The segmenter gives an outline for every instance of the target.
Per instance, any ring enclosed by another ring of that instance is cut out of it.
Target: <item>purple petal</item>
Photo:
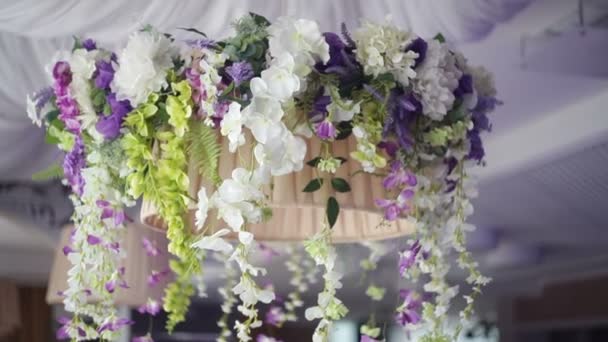
[[[142,244],[144,249],[145,250],[147,255],[153,257],[157,256],[161,253],[160,252],[156,246],[155,242],[151,241],[146,237],[145,236],[142,240]]]
[[[100,243],[101,243],[101,239],[98,237],[91,234],[88,234],[87,239],[88,244],[92,245],[96,245]]]
[[[66,256],[71,253],[75,251],[71,248],[72,247],[65,245],[67,246],[64,246],[62,250],[63,250],[63,254]]]

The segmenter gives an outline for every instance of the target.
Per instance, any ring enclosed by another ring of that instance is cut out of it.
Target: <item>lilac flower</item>
[[[96,42],[92,39],[89,38],[89,39],[84,40],[82,43],[83,49],[84,47],[87,51],[91,51],[97,49]]]
[[[326,119],[321,122],[321,123],[317,124],[315,130],[318,137],[323,140],[330,140],[335,138],[337,134],[337,130],[332,122]]]
[[[324,95],[324,90],[320,89],[316,96],[312,105],[311,111],[307,114],[309,118],[312,123],[316,123],[320,122],[326,118],[328,114],[327,108],[331,101],[331,96]]]
[[[414,187],[417,183],[417,180],[415,175],[410,171],[403,168],[403,165],[400,161],[396,160],[391,163],[391,170],[388,175],[384,178],[383,183],[384,189],[391,190],[397,187],[402,187],[406,185]]]
[[[104,60],[99,60],[96,64],[96,69],[93,75],[94,79],[95,86],[100,89],[109,89],[111,83],[114,77],[115,71],[112,65],[112,63]]]
[[[418,54],[418,56],[415,61],[414,68],[423,63],[426,57],[428,46],[427,42],[423,39],[421,38],[417,38],[404,50],[408,51],[412,51]]]
[[[398,148],[397,144],[391,141],[382,141],[376,146],[379,148],[384,149],[388,156],[395,158],[397,153]]]
[[[64,61],[58,61],[54,66],[52,71],[53,77],[55,81],[55,85],[61,87],[67,87],[71,83],[72,79],[72,75],[70,67],[68,63]]]
[[[75,140],[74,145],[71,151],[64,156],[63,166],[64,176],[71,187],[74,193],[80,196],[83,192],[85,184],[84,179],[81,173],[86,164],[84,149],[84,144],[81,137],[77,136]]]
[[[421,317],[420,313],[422,306],[422,302],[418,299],[416,297],[414,292],[409,290],[400,290],[400,296],[404,301],[402,305],[399,308],[395,318],[396,322],[404,327],[408,324],[416,324],[421,321]]]
[[[401,214],[408,211],[410,207],[407,202],[414,196],[414,192],[409,189],[405,189],[401,191],[396,200],[380,199],[375,199],[375,204],[379,207],[384,209],[384,215],[385,219],[389,221],[393,221],[397,219]]]
[[[118,137],[120,133],[120,129],[124,118],[133,109],[128,100],[124,100],[120,101],[116,99],[116,95],[114,93],[110,93],[106,98],[107,102],[110,106],[111,114],[108,116],[101,116],[95,128],[108,140],[112,140]]]
[[[156,243],[155,241],[150,241],[147,237],[143,237],[142,241],[142,245],[147,255],[151,257],[155,257],[159,255],[160,253],[159,249],[157,248]]]
[[[90,234],[88,234],[87,239],[87,243],[90,245],[95,246],[93,245],[98,245],[102,240],[98,237],[94,235]]]
[[[134,324],[134,321],[131,320],[126,318],[119,318],[112,321],[108,321],[100,326],[97,330],[97,332],[101,334],[102,332],[107,330],[110,331],[114,332],[126,326]]]
[[[148,278],[148,284],[151,288],[155,286],[160,282],[162,278],[168,275],[170,271],[168,269],[161,271],[157,271],[153,270]]]
[[[267,245],[263,243],[258,243],[258,247],[266,263],[270,263],[272,261],[273,257],[280,255],[276,250]]]
[[[66,256],[71,253],[75,251],[70,247],[72,246],[67,245],[65,246],[64,246],[62,250],[64,255]]]
[[[365,335],[361,335],[361,337],[360,342],[380,342],[380,341],[373,338],[369,336]]]
[[[146,303],[138,308],[138,312],[142,314],[148,314],[152,316],[156,316],[160,311],[161,307],[159,302],[155,300],[149,298]]]
[[[97,200],[96,203],[97,206],[102,209],[102,213],[100,217],[103,220],[111,218],[114,220],[114,226],[122,225],[125,219],[125,214],[123,210],[115,210],[108,201],[104,200]]]
[[[329,47],[330,60],[324,65],[321,61],[315,65],[315,68],[318,72],[326,74],[335,74],[339,76],[342,87],[346,89],[355,85],[363,76],[363,68],[357,61],[354,52],[355,47],[352,41],[352,39],[347,46],[337,34],[330,32],[323,33],[323,35]],[[350,38],[349,34],[345,34],[345,38]]]
[[[405,276],[406,273],[409,268],[414,265],[418,254],[420,253],[421,247],[419,241],[415,241],[409,249],[401,252],[399,260],[399,271],[401,276]]]
[[[282,308],[278,306],[271,306],[269,310],[266,313],[264,320],[265,323],[276,327],[280,327],[285,321],[285,314]]]
[[[151,334],[148,334],[144,336],[134,337],[132,340],[132,342],[154,342],[154,341],[150,335]]]
[[[35,103],[36,111],[37,114],[40,118],[40,113],[43,108],[51,99],[54,94],[53,88],[51,87],[46,87],[42,89],[41,89],[35,93],[34,94],[32,99]]]
[[[237,62],[225,68],[226,73],[231,79],[235,84],[236,87],[240,86],[243,83],[251,79],[254,75],[253,69],[250,63],[244,61],[240,61],[242,62]]]
[[[56,335],[56,339],[58,340],[62,340],[69,339],[70,337],[68,331],[68,329],[71,323],[70,319],[66,317],[60,317],[56,320],[61,324],[61,327],[57,330]]]
[[[458,86],[453,92],[456,98],[461,98],[466,94],[471,94],[474,92],[473,83],[473,79],[471,75],[469,74],[463,74],[461,78],[459,80]]]
[[[419,100],[411,93],[406,94],[404,91],[398,89],[394,89],[389,96],[388,105],[387,109],[389,114],[386,118],[383,129],[383,137],[385,138],[389,136],[389,134],[394,134],[396,137],[400,147],[404,149],[410,149],[414,141],[410,131],[410,127],[422,110],[422,106]]]

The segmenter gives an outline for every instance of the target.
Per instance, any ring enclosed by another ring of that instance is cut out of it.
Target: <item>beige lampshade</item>
[[[4,337],[10,334],[18,328],[20,324],[20,316],[21,318],[19,303],[19,295],[17,287],[14,283],[7,280],[0,280],[0,340]]]
[[[117,305],[138,306],[145,304],[148,298],[158,299],[162,298],[164,286],[171,280],[169,276],[165,277],[151,289],[148,285],[147,280],[152,271],[162,271],[168,269],[169,259],[167,248],[167,240],[164,234],[147,228],[141,225],[128,224],[125,240],[121,245],[127,252],[123,262],[125,269],[125,279],[129,288],[125,289],[117,286],[114,295],[114,300]],[[50,304],[58,304],[64,300],[58,293],[67,289],[67,273],[71,265],[61,249],[68,244],[72,227],[65,227],[62,232],[60,244],[56,248],[54,261],[49,280],[46,301]],[[161,254],[153,257],[147,255],[142,245],[143,237],[155,242]]]
[[[391,222],[382,222],[383,212],[374,205],[374,198],[386,198],[386,192],[382,185],[382,178],[362,172],[354,173],[362,169],[361,165],[349,157],[350,152],[356,150],[356,140],[351,136],[350,138],[333,142],[331,146],[333,155],[348,158],[348,162],[339,168],[336,176],[346,179],[350,184],[352,191],[345,193],[335,193],[327,183],[318,191],[311,193],[301,192],[309,181],[317,177],[313,168],[304,164],[302,171],[274,178],[273,190],[267,189],[266,193],[270,194],[270,205],[273,209],[273,218],[266,223],[250,226],[250,230],[259,241],[298,241],[308,239],[321,229],[321,224],[325,215],[326,199],[331,195],[335,196],[341,207],[337,223],[332,230],[332,241],[340,243],[392,238],[413,233],[413,226],[403,219]],[[250,161],[251,153],[242,148],[240,155],[229,152],[227,140],[219,137],[222,143],[222,152],[219,162],[219,171],[222,179],[230,178],[232,170],[240,166],[239,160]],[[149,226],[162,230],[166,230],[166,226],[151,202],[144,201],[141,213],[142,222]],[[208,195],[215,189],[211,186],[203,183],[194,165],[190,165],[188,171],[190,179],[189,195],[195,199],[201,186],[206,185]],[[319,155],[321,145],[318,140],[307,140],[307,149],[306,162]],[[194,209],[188,214],[190,223],[194,223]],[[222,228],[226,225],[220,224],[215,228]]]

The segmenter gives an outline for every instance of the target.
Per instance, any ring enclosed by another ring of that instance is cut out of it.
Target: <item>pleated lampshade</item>
[[[148,298],[162,298],[164,287],[170,279],[166,276],[152,288],[148,286],[147,280],[152,271],[161,271],[169,269],[169,257],[167,251],[167,239],[163,234],[138,224],[128,224],[125,236],[125,240],[121,246],[127,250],[126,257],[122,260],[125,268],[125,280],[130,288],[126,289],[117,286],[113,295],[115,304],[137,307],[145,304]],[[63,297],[59,294],[67,288],[67,273],[71,266],[70,262],[64,254],[62,248],[68,244],[72,227],[67,227],[62,230],[61,241],[55,252],[55,256],[49,280],[46,301],[50,304],[57,304],[63,302]],[[147,255],[142,243],[144,238],[154,242],[161,253],[153,257]]]
[[[374,205],[374,198],[386,198],[387,194],[382,184],[382,178],[360,171],[363,167],[349,156],[350,152],[356,150],[356,141],[352,136],[347,139],[335,141],[330,145],[333,156],[349,158],[347,162],[339,168],[336,177],[341,177],[348,181],[352,191],[344,193],[337,193],[327,185],[312,193],[301,192],[305,186],[316,177],[314,168],[305,165],[301,171],[274,178],[272,191],[269,187],[265,193],[270,194],[270,205],[273,209],[273,216],[268,222],[249,226],[250,230],[259,241],[301,241],[309,238],[322,228],[321,224],[325,216],[327,196],[335,196],[340,204],[340,214],[337,222],[332,230],[332,241],[340,243],[387,239],[413,233],[413,226],[403,219],[390,222],[383,221],[383,212]],[[222,145],[222,151],[219,161],[219,172],[222,179],[230,178],[233,169],[247,166],[238,164],[240,160],[250,161],[251,153],[244,150],[239,154],[229,152],[227,139],[219,138]],[[166,225],[151,202],[144,201],[141,213],[142,223],[160,230],[166,230]],[[190,163],[188,171],[190,180],[189,195],[195,199],[201,186],[207,187],[207,194],[211,194],[215,190],[213,186],[203,182],[195,166]],[[321,144],[318,139],[307,140],[307,153],[305,161],[311,160],[319,155]],[[188,214],[190,222],[194,223],[194,208]],[[220,224],[215,228],[222,228],[226,226]],[[215,215],[209,214],[210,219]]]

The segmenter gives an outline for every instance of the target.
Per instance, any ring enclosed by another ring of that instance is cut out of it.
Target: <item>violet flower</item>
[[[320,123],[316,125],[315,132],[318,137],[323,140],[330,140],[334,139],[337,135],[337,131],[333,123],[326,119]]]
[[[285,314],[282,308],[278,306],[271,306],[267,312],[266,313],[264,320],[265,323],[276,327],[280,327],[285,321]]]
[[[68,339],[70,338],[68,330],[69,326],[70,328],[71,321],[69,318],[65,317],[60,317],[56,320],[61,324],[61,327],[57,330],[56,335],[56,339],[59,340],[63,340]]]
[[[236,87],[240,86],[243,83],[251,79],[254,75],[253,69],[250,63],[244,61],[236,62],[229,66],[225,68],[226,73],[234,83]]]
[[[154,341],[150,335],[151,334],[147,334],[147,335],[136,337],[135,337],[130,341],[135,342],[154,342]]]
[[[408,324],[414,325],[421,321],[421,317],[420,312],[422,308],[422,302],[418,299],[416,297],[414,292],[409,290],[400,290],[400,296],[404,301],[395,317],[397,323],[404,327]]]
[[[110,331],[114,332],[126,326],[134,324],[134,321],[131,320],[126,318],[119,318],[112,321],[109,321],[101,325],[97,330],[97,332],[101,334],[102,332],[107,330]]]
[[[397,187],[410,186],[416,186],[417,182],[416,176],[409,170],[406,170],[401,162],[396,160],[391,163],[391,170],[388,175],[384,178],[383,183],[384,189],[391,190]]]
[[[148,314],[152,316],[156,316],[160,311],[161,310],[161,306],[159,302],[155,300],[149,298],[145,304],[141,306],[137,309],[139,313],[144,314]]]
[[[275,256],[279,256],[280,254],[274,249],[267,245],[263,243],[258,243],[258,247],[266,263],[270,263]]]
[[[156,245],[156,241],[152,241],[147,238],[148,237],[143,237],[142,240],[142,245],[147,255],[151,257],[155,257],[159,255],[161,253],[160,252]]]
[[[95,86],[100,89],[109,89],[114,76],[115,71],[112,65],[112,63],[104,60],[100,60],[96,62],[96,69],[93,75]]]
[[[74,252],[74,250],[70,247],[72,246],[67,245],[65,246],[64,246],[62,250],[64,255],[67,256],[69,254]]]
[[[415,241],[410,248],[399,253],[400,256],[399,261],[399,271],[401,276],[405,276],[409,268],[413,266],[419,253],[420,253],[421,247],[419,241]]]
[[[148,278],[148,285],[151,287],[155,287],[162,279],[164,277],[168,275],[170,271],[166,269],[162,271],[157,271],[153,270]]]
[[[331,97],[323,94],[325,89],[321,88],[316,95],[312,105],[312,107],[308,115],[309,118],[312,123],[318,123],[327,118],[328,112],[327,106],[331,103]]]
[[[113,219],[114,225],[118,226],[123,224],[126,218],[124,210],[115,210],[108,201],[104,200],[97,200],[96,203],[97,206],[102,209],[102,213],[100,217],[101,220],[109,219],[109,218]]]
[[[410,149],[413,145],[414,139],[410,131],[410,127],[422,110],[422,106],[419,100],[415,97],[413,93],[406,93],[402,90],[396,88],[392,90],[389,96],[387,109],[389,114],[386,118],[383,129],[383,137],[385,138],[389,136],[389,134],[394,134],[400,147],[403,149]]]
[[[373,338],[369,336],[365,335],[361,335],[360,342],[380,342],[380,341]]]
[[[110,106],[111,114],[107,116],[101,116],[96,126],[97,131],[103,135],[105,139],[112,140],[118,137],[120,133],[120,129],[124,118],[133,109],[128,100],[124,100],[120,101],[116,99],[116,95],[113,93],[109,93],[106,98],[107,102]]]
[[[98,237],[94,235],[90,234],[88,234],[87,239],[87,243],[90,245],[95,246],[93,245],[98,245],[102,240]]]
[[[354,51],[356,47],[350,38],[344,26],[343,27],[343,32],[346,39],[349,40],[349,45],[345,44],[337,34],[330,32],[323,33],[325,40],[329,46],[329,50],[330,60],[324,65],[321,61],[315,65],[315,69],[321,73],[338,75],[341,85],[341,89],[348,89],[358,85],[363,77],[363,67],[357,62]]]
[[[82,42],[82,47],[88,51],[91,51],[97,49],[96,43],[93,39],[89,38]]]
[[[412,51],[418,54],[418,56],[415,61],[414,68],[423,63],[426,58],[426,56],[428,48],[428,43],[423,39],[419,37],[410,43],[408,47],[406,47],[405,51]]]
[[[407,212],[410,208],[407,202],[414,196],[414,192],[409,189],[403,189],[399,195],[396,200],[380,199],[375,199],[375,204],[379,207],[384,209],[384,218],[389,221],[393,221],[397,219],[402,213]]]

